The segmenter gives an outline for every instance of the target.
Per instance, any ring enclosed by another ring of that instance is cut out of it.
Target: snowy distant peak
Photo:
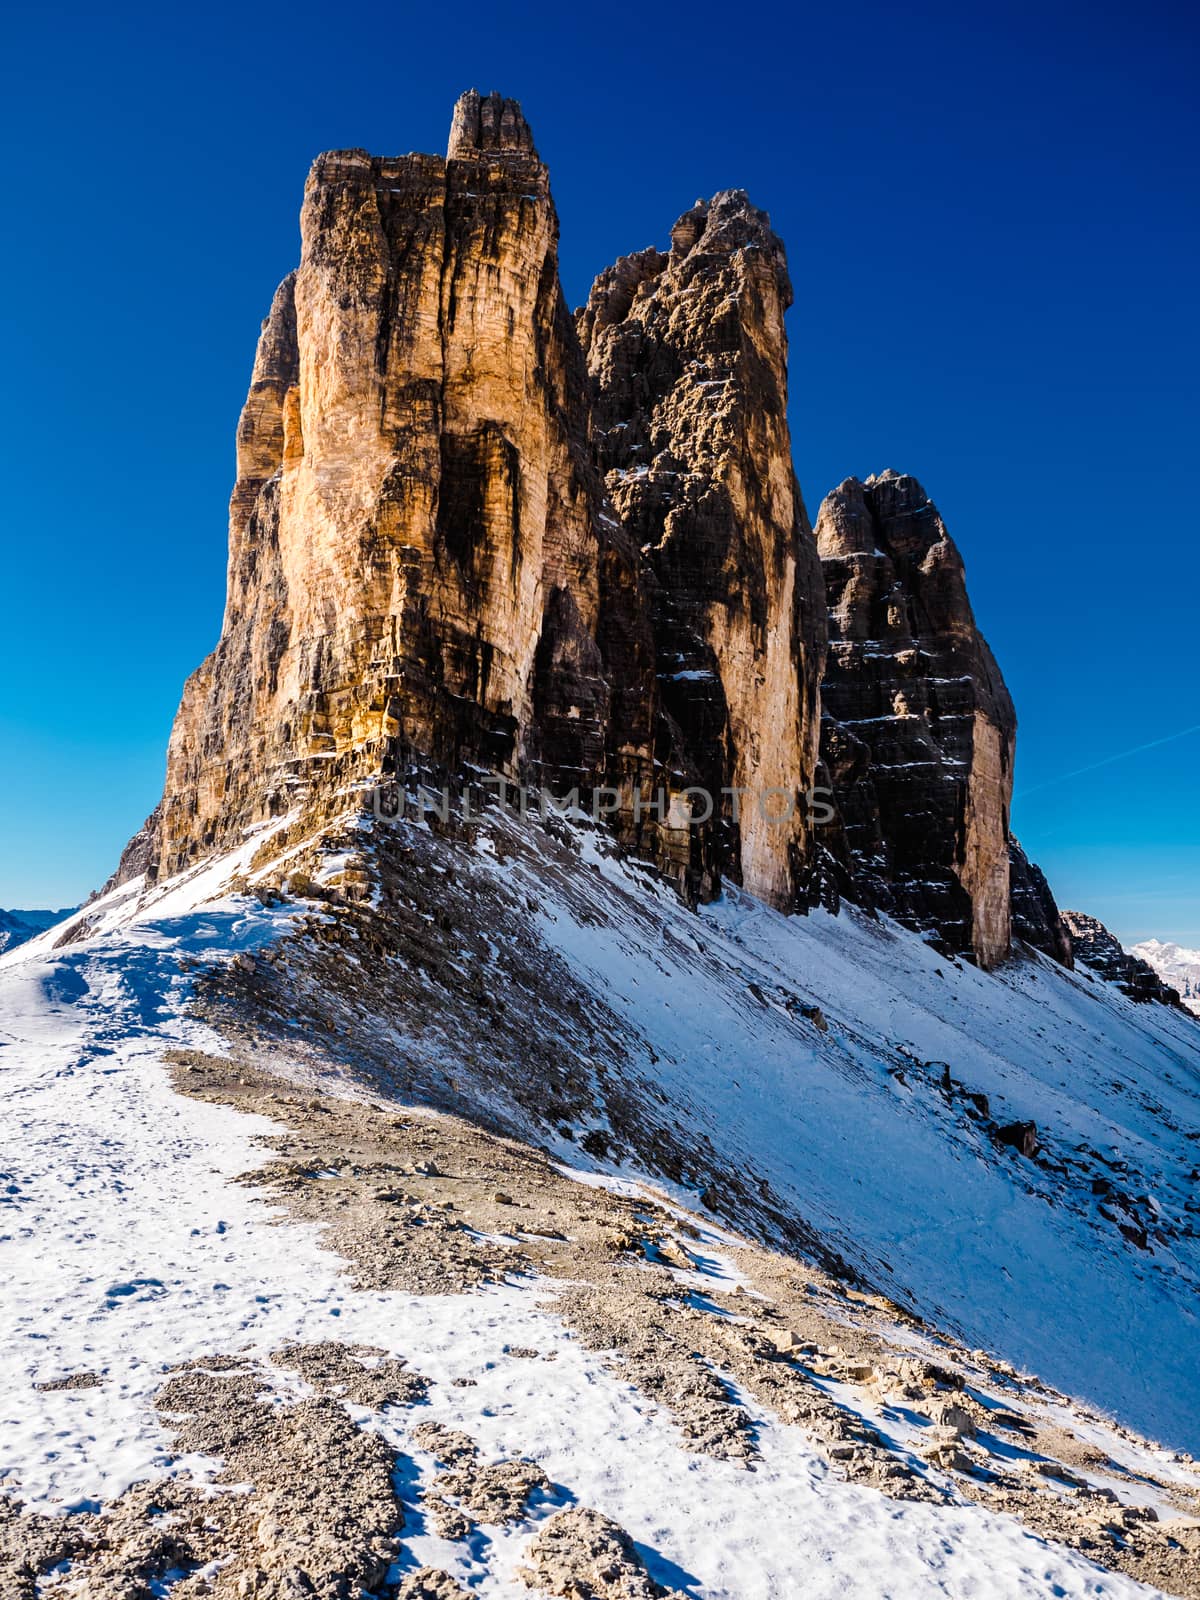
[[[1166,984],[1178,991],[1184,1006],[1200,1016],[1200,950],[1190,949],[1175,943],[1152,938],[1129,947],[1129,954],[1150,966]]]
[[[29,909],[0,910],[0,952],[17,947],[70,915],[75,908],[67,908],[59,910]]]

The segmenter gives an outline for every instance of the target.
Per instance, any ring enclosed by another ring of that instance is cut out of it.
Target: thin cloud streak
[[[1200,722],[1170,734],[1104,758],[1099,761],[1043,781],[1015,793],[1014,800],[1037,793],[1046,788],[1092,772],[1132,756],[1200,732]]]

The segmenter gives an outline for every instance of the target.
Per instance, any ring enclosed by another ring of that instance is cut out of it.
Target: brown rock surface
[[[453,770],[464,760],[524,778],[590,785],[607,776],[627,785],[648,764],[654,699],[650,649],[635,560],[605,499],[587,450],[586,374],[557,278],[557,221],[545,172],[517,103],[470,93],[456,107],[448,156],[372,157],[354,149],[319,156],[305,188],[300,267],[281,284],[264,326],[238,437],[238,473],[231,503],[228,599],[220,645],[187,683],[171,740],[162,813],[126,870],[172,871],[255,823],[352,782],[368,782],[413,757]]]
[[[599,276],[576,322],[567,313],[557,275],[557,222],[546,173],[517,102],[470,92],[456,106],[447,154],[382,158],[351,149],[318,157],[305,188],[300,266],[279,286],[263,329],[241,423],[230,515],[227,604],[219,645],[186,684],[170,743],[163,801],[124,854],[117,878],[166,876],[287,812],[298,818],[269,848],[289,850],[334,815],[365,804],[374,784],[418,771],[440,780],[488,771],[558,791],[606,791],[620,844],[654,861],[691,898],[715,893],[723,873],[785,910],[835,898],[829,864],[845,890],[991,965],[1007,953],[1013,914],[1021,937],[1063,958],[1050,891],[1017,856],[1011,902],[1007,832],[1015,718],[1002,680],[970,612],[959,555],[919,483],[893,474],[843,484],[824,502],[814,542],[791,463],[784,315],[793,297],[782,244],[741,190],[696,203],[672,228],[670,248],[627,256]],[[820,832],[805,797],[827,774],[838,799],[835,822]]]
[[[993,966],[1008,953],[1010,934],[1008,825],[1015,729],[1014,711],[998,668],[975,622],[966,590],[961,557],[932,502],[915,479],[888,471],[863,483],[849,478],[825,499],[815,529],[828,592],[830,643],[821,699],[827,718],[822,749],[841,811],[850,858],[851,894],[937,936],[952,950],[971,953],[982,966]]]
[[[749,890],[782,907],[804,903],[812,834],[799,798],[812,785],[817,754],[819,681],[824,644],[822,579],[803,502],[793,473],[787,415],[786,337],[782,318],[793,297],[782,244],[742,191],[726,191],[698,204],[672,228],[670,252],[648,250],[622,259],[599,276],[577,321],[592,377],[595,449],[610,493],[625,527],[648,561],[660,697],[674,733],[674,749],[659,751],[718,798],[719,864]],[[723,786],[753,791],[743,801],[719,800]]]
[[[590,1508],[579,1506],[558,1513],[539,1530],[528,1548],[529,1567],[519,1569],[519,1574],[529,1586],[566,1600],[656,1600],[666,1592],[651,1579],[627,1532],[611,1519]]]

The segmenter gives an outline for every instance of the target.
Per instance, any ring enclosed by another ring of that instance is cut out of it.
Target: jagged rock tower
[[[610,509],[589,453],[585,370],[557,275],[557,224],[546,171],[516,102],[469,93],[456,105],[447,156],[372,157],[358,150],[325,154],[312,167],[303,204],[301,266],[279,288],[263,331],[238,438],[238,474],[231,505],[228,602],[219,646],[187,684],[171,740],[164,800],[142,852],[162,874],[270,815],[375,774],[410,751],[452,769],[467,760],[505,773],[593,784],[609,777],[630,786],[649,774],[654,703],[652,655],[635,554]]]
[[[556,219],[547,174],[517,103],[471,92],[457,103],[446,157],[335,152],[317,159],[305,190],[300,267],[276,291],[238,433],[238,475],[231,503],[228,602],[219,646],[187,684],[171,740],[163,802],[121,867],[163,876],[295,806],[310,818],[409,759],[454,772],[469,764],[558,788],[615,788],[621,839],[677,877],[689,893],[712,893],[726,870],[778,905],[800,906],[811,837],[801,798],[814,777],[824,610],[819,566],[789,458],[783,313],[791,298],[782,246],[742,194],[723,194],[680,220],[669,255],[633,258],[642,293],[624,295],[629,262],[603,275],[582,324],[595,382],[558,284]],[[691,785],[745,787],[753,797],[694,828],[688,803],[656,816],[652,801]],[[769,787],[788,822],[764,822],[757,794]]]
[[[675,223],[668,253],[650,249],[622,259],[598,277],[578,322],[592,377],[595,452],[621,519],[647,561],[661,701],[684,758],[712,795],[732,789],[720,812],[723,865],[752,892],[785,909],[806,904],[813,840],[804,796],[814,781],[819,725],[818,688],[824,652],[823,584],[812,535],[794,473],[788,425],[785,314],[793,299],[783,246],[743,192],[730,190],[698,204]]]
[[[850,894],[935,934],[951,949],[970,953],[985,967],[1006,957],[1010,941],[1009,815],[1016,725],[1012,703],[991,652],[976,625],[966,590],[962,560],[935,507],[916,479],[887,472],[863,482],[849,478],[827,497],[819,511],[816,534],[828,590],[830,643],[822,694],[826,720],[822,747],[843,820],[850,861]]]
[[[171,740],[163,802],[124,855],[118,876],[166,876],[291,811],[301,836],[363,804],[370,786],[410,766],[451,776],[484,770],[556,790],[610,791],[618,837],[697,898],[714,893],[725,875],[786,911],[830,899],[830,865],[847,897],[886,910],[988,966],[1008,953],[1013,914],[1021,937],[1066,961],[1071,952],[1047,886],[1007,837],[1015,720],[1002,678],[973,620],[958,552],[919,483],[894,474],[842,484],[822,505],[814,540],[791,463],[784,315],[793,298],[782,244],[741,190],[696,203],[672,228],[670,249],[625,256],[597,278],[586,306],[571,319],[559,287],[556,220],[547,173],[516,102],[470,92],[456,105],[447,154],[380,158],[349,150],[318,157],[305,188],[300,266],[275,292],[238,431],[237,477],[230,508],[228,596],[220,643],[186,685]],[[805,797],[827,775],[837,803],[834,825],[818,827]]]

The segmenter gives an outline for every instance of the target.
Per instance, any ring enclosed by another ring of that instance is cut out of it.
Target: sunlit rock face
[[[218,646],[187,682],[172,734],[163,802],[124,855],[119,876],[163,877],[288,812],[314,827],[396,773],[415,767],[451,779],[488,773],[585,797],[600,794],[620,844],[655,863],[690,900],[711,897],[728,877],[779,908],[799,910],[839,892],[889,911],[989,966],[1008,952],[1011,926],[1008,827],[1014,720],[1002,679],[972,617],[958,552],[919,483],[894,474],[842,484],[823,504],[814,539],[791,463],[784,316],[793,296],[782,242],[741,190],[696,203],[670,230],[670,248],[625,256],[597,278],[586,306],[571,318],[558,281],[558,226],[546,171],[517,102],[470,92],[455,107],[447,154],[381,158],[351,149],[319,156],[304,191],[299,267],[279,286],[264,324],[237,438],[225,617]],[[811,809],[810,790],[828,774],[836,803],[832,825]]]
[[[516,102],[469,93],[456,106],[447,155],[384,158],[347,150],[318,157],[304,192],[300,267],[279,288],[263,330],[238,437],[238,471],[231,504],[228,602],[219,646],[187,683],[172,736],[165,796],[141,863],[166,872],[257,821],[380,772],[411,755],[453,769],[466,763],[566,787],[612,781],[625,793],[650,776],[655,702],[653,658],[636,557],[608,503],[588,450],[587,375],[557,276],[557,223],[546,171]]]
[[[825,634],[822,576],[793,468],[787,417],[787,346],[783,318],[793,296],[782,244],[742,191],[727,191],[697,205],[674,224],[669,251],[648,250],[619,260],[599,276],[577,320],[592,380],[593,435],[598,462],[617,512],[648,565],[659,693],[681,757],[714,796],[726,790],[716,817],[722,870],[771,903],[790,908],[809,899],[813,834],[803,796],[813,783],[819,731],[818,689]]]
[[[946,946],[990,967],[1008,955],[1011,927],[1008,837],[1016,715],[999,670],[976,624],[966,590],[962,560],[933,503],[915,478],[887,472],[867,480],[847,479],[823,501],[815,528],[829,604],[829,648],[821,698],[827,717],[822,753],[838,800],[849,857],[850,894],[940,938]]]

